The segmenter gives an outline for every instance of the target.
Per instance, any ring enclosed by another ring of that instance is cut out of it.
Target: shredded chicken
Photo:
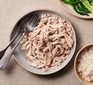
[[[48,71],[49,68],[52,67],[60,65],[66,58],[66,55],[70,54],[71,49],[73,45],[73,36],[72,27],[68,24],[67,24],[66,20],[63,20],[63,22],[60,18],[54,17],[53,17],[50,15],[42,15],[40,21],[36,27],[34,28],[32,32],[26,34],[20,43],[21,43],[22,47],[22,51],[23,50],[27,51],[27,54],[26,54],[29,61],[28,61],[30,65],[35,66],[33,67],[39,68],[45,71]]]

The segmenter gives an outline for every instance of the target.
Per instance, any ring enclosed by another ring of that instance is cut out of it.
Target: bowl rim
[[[16,57],[15,52],[14,55],[15,55],[14,58],[21,67],[30,72],[35,74],[42,75],[49,75],[57,72],[64,68],[71,60],[75,52],[76,48],[76,43],[77,45],[76,39],[76,35],[75,30],[72,24],[69,20],[68,18],[67,18],[62,14],[56,11],[48,9],[36,9],[38,10],[33,10],[29,12],[24,15],[19,19],[18,20],[14,27],[17,25],[18,21],[19,21],[25,16],[32,12],[39,11],[45,11],[52,12],[61,16],[68,21],[68,22],[71,26],[74,32],[75,37],[74,35],[75,39],[74,41],[75,41],[74,45],[74,49],[72,57],[70,59],[66,65],[62,68],[54,72],[46,73],[45,74],[33,72],[27,69],[27,68],[20,64],[20,63]],[[10,36],[12,35],[13,29],[12,31]],[[12,37],[10,37],[10,40],[11,40]]]
[[[82,51],[91,46],[93,46],[93,43],[86,45],[81,48],[76,55],[74,62],[74,70],[75,74],[79,81],[81,81],[84,85],[88,85],[90,84],[86,84],[79,76],[77,70],[77,66],[76,68],[78,58],[80,53],[84,52]]]

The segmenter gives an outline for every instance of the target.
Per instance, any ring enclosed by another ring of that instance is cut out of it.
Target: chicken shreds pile
[[[67,24],[66,20],[63,20],[63,22],[60,18],[54,17],[53,17],[50,15],[41,15],[40,20],[40,21],[36,27],[34,28],[33,32],[27,33],[26,34],[20,43],[21,43],[22,47],[22,51],[23,50],[27,51],[27,55],[26,55],[28,59],[29,64],[37,68],[44,69],[42,70],[46,71],[51,67],[57,66],[61,64],[62,60],[63,62],[65,58],[66,60],[66,55],[70,54],[71,49],[73,45],[73,34],[71,26],[68,24]]]

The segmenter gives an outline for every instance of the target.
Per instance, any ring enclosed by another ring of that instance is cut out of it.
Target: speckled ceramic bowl
[[[65,19],[67,22],[72,28],[73,34],[74,44],[71,50],[71,53],[68,55],[67,56],[66,60],[64,60],[61,64],[61,65],[56,68],[50,68],[47,72],[43,72],[42,69],[38,69],[33,67],[34,66],[31,66],[28,64],[26,59],[25,56],[24,52],[20,50],[20,46],[16,47],[18,48],[16,49],[14,55],[15,53],[15,58],[16,60],[22,67],[30,72],[41,75],[46,75],[54,73],[60,70],[66,66],[70,61],[73,56],[74,52],[75,52],[76,44],[76,37],[75,32],[73,27],[67,18],[66,18],[62,15],[58,13],[48,10],[35,10],[40,14],[50,14],[50,15],[58,17],[62,19],[63,21]],[[11,34],[11,39],[12,39],[14,35],[18,32],[19,27],[17,26],[21,25],[19,24],[23,22],[22,21],[27,17],[31,16],[31,13],[33,12],[31,12],[27,14],[21,18],[15,26]],[[15,45],[15,43],[16,43],[18,39],[12,44]]]

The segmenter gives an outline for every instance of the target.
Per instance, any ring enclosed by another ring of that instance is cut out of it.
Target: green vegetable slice
[[[79,4],[78,2],[78,7],[83,11],[87,13],[91,13],[92,12],[88,9],[80,2]]]
[[[74,5],[74,10],[78,13],[82,15],[89,15],[87,14],[92,12],[89,10],[88,10],[81,2],[76,5]]]
[[[81,1],[79,0],[60,0],[67,4],[71,4],[69,5],[75,4]]]
[[[93,0],[88,0],[89,4],[93,6]]]
[[[93,0],[87,0],[91,3],[93,3]]]
[[[88,9],[93,13],[93,6],[90,5],[88,1],[89,0],[81,0],[81,1],[86,7]]]

